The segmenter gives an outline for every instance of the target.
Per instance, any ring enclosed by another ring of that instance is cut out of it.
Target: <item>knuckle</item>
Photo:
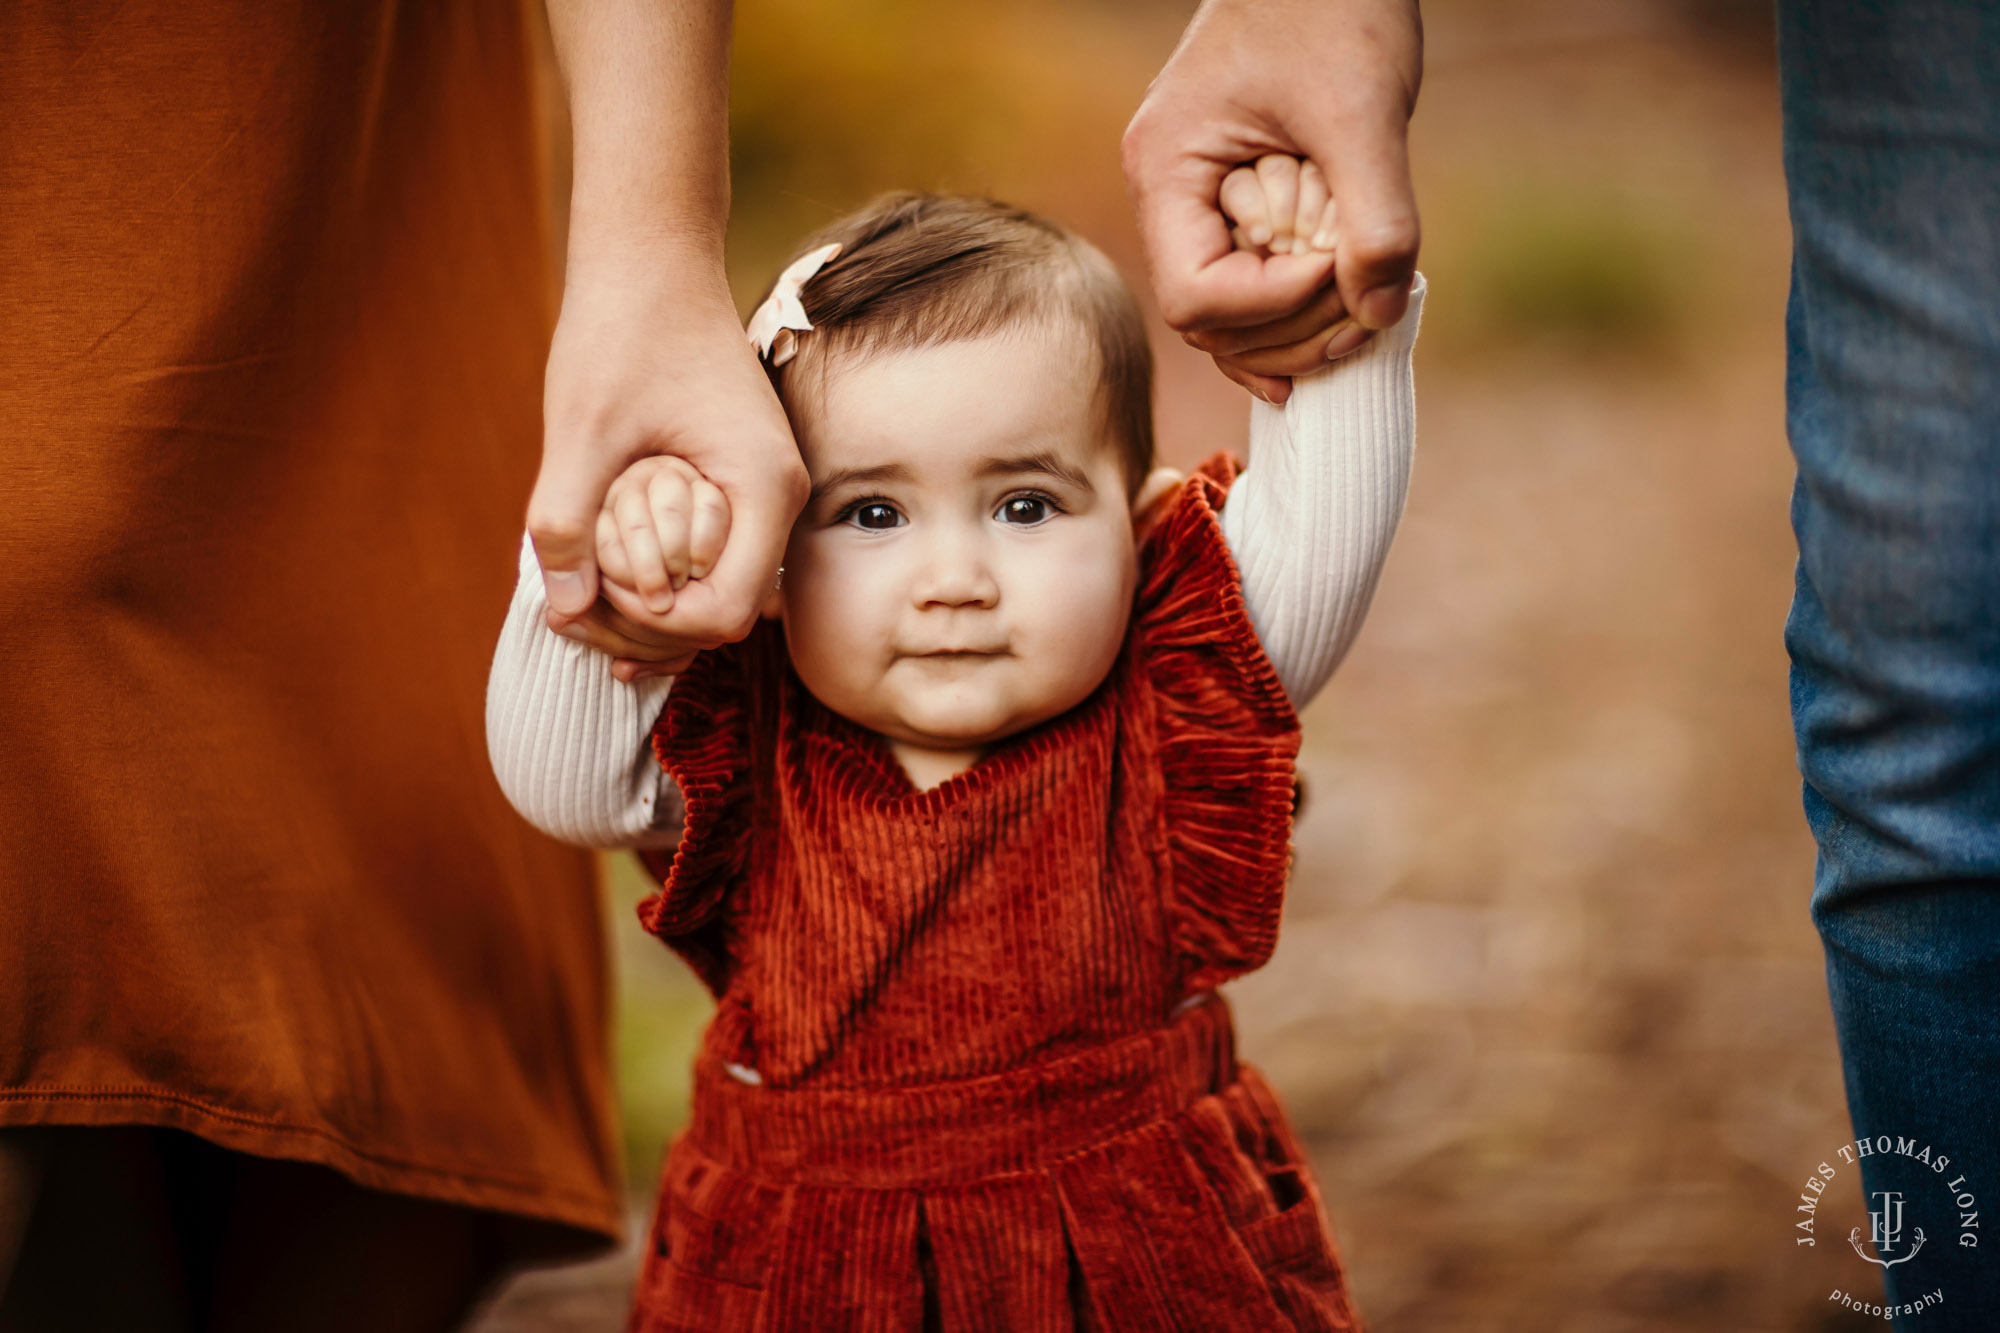
[[[1254,377],[1237,367],[1234,363],[1223,358],[1215,358],[1217,368],[1226,378],[1244,388],[1255,390]]]
[[[684,638],[699,644],[704,648],[712,648],[743,640],[755,627],[758,620],[757,608],[753,606],[746,608],[731,605],[715,607],[679,628]]]
[[[528,528],[538,546],[548,543],[564,546],[574,546],[582,543],[589,534],[590,525],[569,515],[555,515],[544,512],[531,512],[528,517]]]
[[[1420,227],[1415,216],[1401,215],[1370,222],[1359,227],[1348,239],[1353,255],[1359,262],[1372,265],[1402,262],[1413,257],[1420,242]]]
[[[1162,319],[1168,326],[1186,337],[1199,331],[1205,320],[1205,312],[1198,303],[1184,292],[1162,282],[1157,294],[1159,312]]]
[[[803,508],[810,497],[811,489],[810,483],[802,477],[795,481],[788,477],[774,484],[773,488],[779,499],[778,507],[783,514],[794,515]],[[725,494],[716,507],[723,512],[733,514],[735,509]]]
[[[1292,354],[1280,354],[1263,352],[1234,358],[1232,364],[1239,370],[1241,383],[1254,388],[1260,380],[1281,377],[1288,377],[1318,368],[1317,360]]]
[[[788,466],[783,470],[781,483],[789,497],[801,505],[809,495],[811,488],[810,478],[803,461],[798,455],[795,446]]]
[[[1153,119],[1152,104],[1150,100],[1142,103],[1127,125],[1120,138],[1121,165],[1127,175],[1137,174],[1143,167],[1145,160],[1150,153],[1153,134]]]

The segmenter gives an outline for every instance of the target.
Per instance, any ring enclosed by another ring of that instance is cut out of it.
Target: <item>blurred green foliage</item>
[[[604,855],[603,878],[618,984],[615,1046],[629,1183],[639,1192],[650,1192],[667,1141],[687,1122],[692,1065],[702,1032],[714,1012],[714,1002],[690,969],[660,941],[639,927],[634,908],[656,885],[631,853]]]
[[[1591,354],[1656,353],[1667,350],[1687,329],[1704,266],[1696,231],[1654,202],[1632,194],[1577,182],[1514,184],[1456,212],[1471,223],[1455,237],[1431,248],[1425,265],[1446,283],[1454,298],[1434,329],[1455,347],[1474,345],[1488,354],[1530,344],[1556,344],[1565,352]]]

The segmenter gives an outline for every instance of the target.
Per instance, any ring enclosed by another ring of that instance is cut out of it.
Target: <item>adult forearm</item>
[[[727,103],[730,7],[721,0],[551,0],[552,25],[572,109],[575,171],[569,256],[562,307],[547,365],[544,460],[528,509],[528,524],[546,581],[552,628],[567,629],[616,609],[672,641],[661,662],[742,637],[753,625],[808,485],[788,423],[740,324],[723,267],[723,239],[728,212]],[[730,537],[714,569],[677,591],[672,611],[656,615],[612,584],[600,600],[594,536],[600,508],[613,479],[631,463],[656,454],[680,457],[723,492],[733,516]]]
[[[720,278],[723,236],[728,212],[727,115],[730,0],[549,0],[550,21],[572,118],[574,173],[571,210],[571,266],[621,261],[635,251],[655,254],[681,252],[706,275]]]

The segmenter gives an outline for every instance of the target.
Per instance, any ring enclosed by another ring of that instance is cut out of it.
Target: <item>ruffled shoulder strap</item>
[[[1218,512],[1242,465],[1225,452],[1206,461],[1159,509],[1142,541],[1134,624],[1153,698],[1172,877],[1167,906],[1189,993],[1263,966],[1275,945],[1288,867],[1300,723],[1249,619],[1237,569],[1220,527]]]
[[[677,785],[686,805],[681,836],[675,851],[644,850],[640,860],[663,886],[639,905],[640,922],[683,956],[715,996],[727,989],[731,968],[724,916],[719,910],[728,891],[746,880],[756,809],[754,799],[761,736],[768,731],[775,707],[775,688],[785,660],[781,627],[764,621],[745,640],[700,654],[675,681],[653,733],[654,753]]]

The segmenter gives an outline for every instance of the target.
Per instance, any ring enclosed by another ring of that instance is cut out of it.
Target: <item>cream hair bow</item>
[[[778,278],[771,293],[752,315],[746,327],[746,333],[761,357],[768,357],[773,367],[782,366],[797,353],[796,333],[808,331],[813,327],[805,314],[800,295],[803,284],[839,253],[841,246],[835,242],[808,253],[786,268]]]

